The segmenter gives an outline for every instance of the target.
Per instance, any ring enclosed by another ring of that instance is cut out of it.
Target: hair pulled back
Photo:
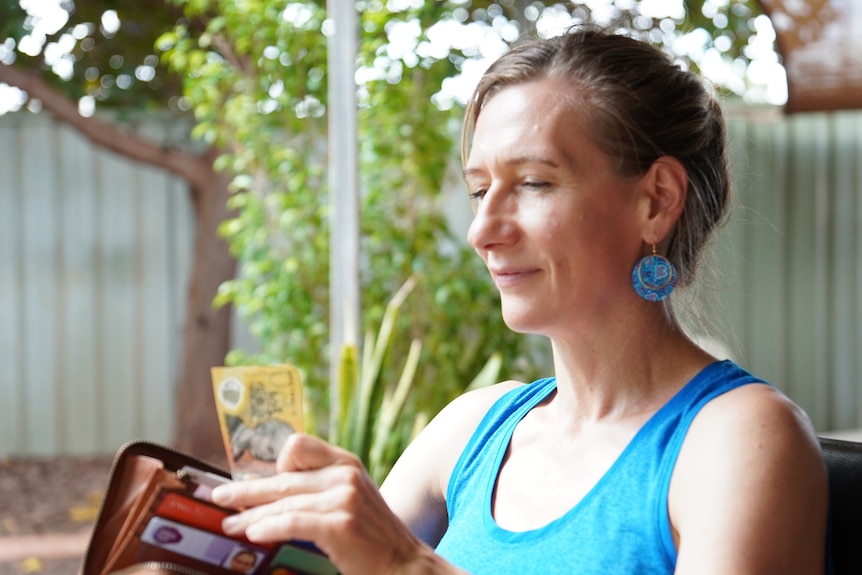
[[[628,177],[644,174],[659,157],[668,156],[678,159],[687,171],[688,187],[685,205],[671,238],[666,256],[679,270],[678,284],[685,287],[693,281],[698,259],[710,235],[724,220],[728,211],[730,190],[724,120],[719,106],[697,75],[682,69],[660,50],[639,40],[597,29],[576,28],[561,36],[543,40],[535,40],[516,46],[502,56],[485,72],[467,106],[462,143],[462,157],[465,162],[473,130],[484,105],[504,87],[546,78],[563,79],[572,86],[571,99],[587,109],[594,144],[610,157],[618,175]]]

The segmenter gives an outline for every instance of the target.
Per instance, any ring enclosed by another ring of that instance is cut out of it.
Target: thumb
[[[318,469],[333,465],[354,465],[362,467],[360,460],[351,452],[332,445],[319,438],[302,433],[292,433],[286,440],[277,459],[276,466],[277,472],[304,471]]]

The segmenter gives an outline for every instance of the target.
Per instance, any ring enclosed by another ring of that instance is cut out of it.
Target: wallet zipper
[[[133,565],[112,573],[111,575],[130,575],[141,569],[165,569],[180,575],[207,575],[199,571],[177,564],[165,562],[150,561]]]

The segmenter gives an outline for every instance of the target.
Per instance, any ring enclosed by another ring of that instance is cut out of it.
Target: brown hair
[[[572,84],[572,98],[590,110],[593,143],[613,160],[618,175],[626,177],[644,174],[659,157],[668,156],[678,159],[686,169],[689,182],[686,202],[671,239],[666,256],[679,269],[678,285],[685,286],[692,282],[699,257],[710,235],[724,220],[728,211],[730,190],[724,120],[719,106],[697,75],[682,69],[660,50],[639,40],[597,29],[576,28],[561,36],[519,44],[502,56],[485,72],[467,106],[462,141],[462,161],[466,160],[473,129],[485,103],[504,87],[545,78],[562,79]]]

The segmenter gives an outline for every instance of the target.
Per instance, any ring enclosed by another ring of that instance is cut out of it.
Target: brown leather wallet
[[[221,529],[222,519],[238,511],[213,504],[209,496],[214,485],[230,480],[230,473],[222,468],[167,447],[144,441],[134,441],[120,448],[109,473],[106,489],[79,575],[229,575],[242,574],[337,575],[338,571],[320,550],[308,543],[294,541],[265,545],[253,543],[243,538],[227,536]]]

